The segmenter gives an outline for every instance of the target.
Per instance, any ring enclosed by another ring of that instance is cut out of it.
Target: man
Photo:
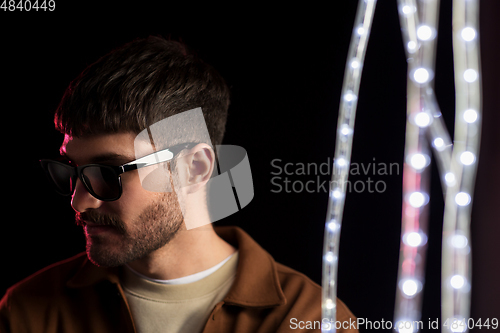
[[[66,162],[43,160],[42,165],[60,194],[71,195],[71,204],[76,213],[76,222],[84,228],[87,252],[48,267],[10,288],[0,303],[0,332],[261,332],[318,331],[321,320],[321,288],[304,275],[278,263],[243,231],[236,227],[213,228],[207,206],[207,186],[216,168],[216,153],[212,147],[222,142],[229,103],[229,91],[223,79],[215,70],[190,53],[184,45],[154,36],[132,42],[106,55],[90,66],[70,84],[56,112],[55,127],[65,135],[60,151]],[[160,144],[153,139],[154,125],[164,120],[175,119],[197,108],[202,110],[209,138],[201,138],[197,129],[174,126]],[[337,302],[337,320],[343,322],[356,319],[342,302]],[[151,175],[156,186],[165,187],[154,192],[148,182]]]

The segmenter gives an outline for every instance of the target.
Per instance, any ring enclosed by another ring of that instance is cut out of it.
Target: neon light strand
[[[450,172],[446,175],[448,179],[448,187],[446,193],[443,229],[442,268],[442,321],[449,324],[443,327],[443,332],[466,332],[470,311],[471,264],[470,249],[470,223],[473,194],[477,166],[480,138],[481,100],[479,40],[478,32],[479,8],[478,0],[453,0],[453,45],[456,98],[454,147],[451,160]]]
[[[480,139],[481,97],[478,32],[478,0],[453,0],[453,46],[455,66],[456,107],[454,148],[445,126],[433,89],[434,66],[439,0],[398,0],[402,32],[408,59],[407,116],[403,186],[402,230],[394,329],[400,332],[416,332],[418,327],[407,327],[406,323],[418,322],[421,316],[421,296],[423,288],[427,231],[429,191],[429,167],[431,159],[428,147],[432,146],[436,157],[445,199],[445,211],[443,225],[442,273],[442,323],[444,332],[466,332],[470,307],[471,260],[470,255],[470,218]],[[336,319],[336,289],[338,246],[350,159],[356,107],[363,62],[375,6],[375,0],[360,0],[346,66],[338,124],[336,148],[325,230],[323,262],[323,288],[322,317]],[[335,327],[327,324],[322,327],[322,332],[335,332]]]
[[[426,95],[425,103],[433,116],[433,120],[430,125],[427,132],[427,140],[431,145],[435,156],[440,177],[441,186],[443,191],[443,196],[445,196],[447,185],[446,176],[449,172],[451,158],[451,154],[453,147],[449,134],[444,123],[440,109],[436,100],[435,94],[431,91]]]
[[[420,321],[421,317],[422,296],[424,285],[428,227],[430,175],[430,166],[431,158],[429,150],[428,133],[433,131],[438,133],[445,129],[433,92],[433,84],[439,1],[433,0],[415,2],[414,0],[398,0],[400,20],[408,65],[407,94],[407,117],[403,182],[402,230],[401,238],[397,292],[394,319],[394,330],[401,332],[416,332],[419,327],[414,327],[412,323]],[[441,133],[443,147],[447,144],[449,140],[445,133]],[[443,148],[442,166],[446,168],[446,154]]]
[[[329,199],[325,229],[323,257],[322,300],[322,318],[328,318],[335,322],[336,318],[336,289],[340,231],[346,192],[346,188],[352,147],[352,141],[354,130],[355,116],[362,69],[376,4],[376,0],[359,0],[357,10],[354,27],[349,48],[344,77],[337,128],[335,155],[332,178],[330,185]],[[322,332],[336,332],[335,325],[325,323],[322,327]]]
[[[427,89],[421,90],[424,108],[432,115],[432,118],[427,133],[427,139],[431,144],[437,163],[440,174],[445,175],[449,170],[452,147],[452,143],[445,124],[432,87],[434,72],[435,44],[437,33],[438,3],[432,2],[428,5],[424,2],[419,2],[417,7],[415,0],[398,0],[400,17],[400,21],[405,49],[409,63],[415,61],[421,61],[422,67],[414,69],[417,75],[416,79],[423,80],[427,77],[428,82]],[[444,193],[446,189],[446,183],[444,177],[440,177],[443,190]],[[420,22],[418,13],[422,13],[424,21]]]

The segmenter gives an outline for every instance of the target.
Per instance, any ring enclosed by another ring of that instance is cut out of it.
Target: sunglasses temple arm
[[[168,149],[165,149],[160,151],[150,154],[131,162],[125,164],[121,167],[123,172],[153,165],[171,160],[175,154]]]

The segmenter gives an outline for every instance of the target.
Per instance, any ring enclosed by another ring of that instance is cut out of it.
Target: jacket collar
[[[238,227],[230,226],[224,227],[215,227],[214,229],[220,237],[238,249],[239,253],[239,259],[236,276],[232,287],[224,299],[224,303],[245,307],[273,307],[286,304],[286,299],[280,285],[276,263],[269,253],[256,243],[248,234]],[[98,267],[85,258],[82,264],[76,273],[66,284],[69,288],[80,288],[90,286],[98,283],[102,281],[109,281],[113,283],[119,284],[119,280],[120,268],[108,268]]]

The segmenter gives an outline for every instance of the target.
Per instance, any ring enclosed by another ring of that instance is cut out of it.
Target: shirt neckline
[[[156,279],[151,278],[144,275],[138,272],[132,268],[127,264],[124,265],[125,267],[137,276],[148,281],[160,284],[169,285],[177,285],[191,283],[198,281],[212,274],[224,265],[228,261],[230,260],[237,251],[234,252],[218,264],[206,270],[199,272],[186,276],[179,278],[166,280]]]

